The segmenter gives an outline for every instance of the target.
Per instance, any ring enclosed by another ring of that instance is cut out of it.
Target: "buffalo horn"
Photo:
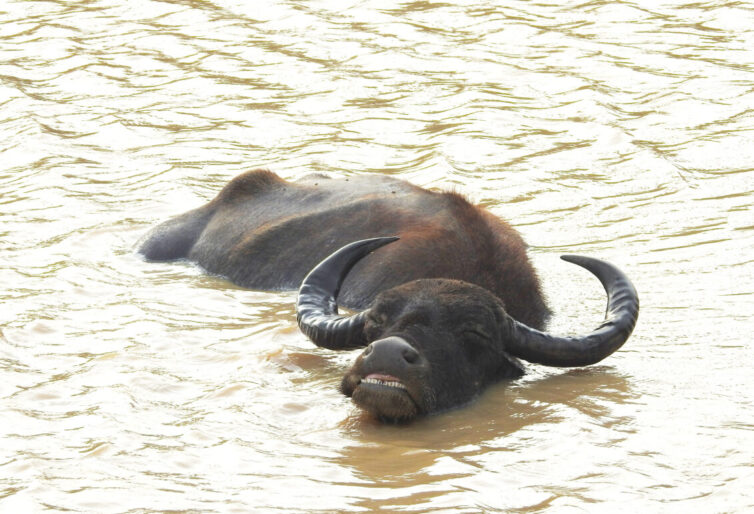
[[[298,324],[303,333],[318,346],[335,350],[356,348],[366,346],[367,342],[363,334],[363,329],[368,311],[364,311],[350,316],[339,315],[336,300],[345,277],[357,262],[373,251],[398,239],[397,237],[381,237],[353,242],[334,253],[317,265],[304,279],[299,290],[296,308]]]
[[[605,320],[594,330],[587,335],[578,337],[557,337],[539,331],[517,322],[512,322],[512,336],[508,342],[507,350],[513,355],[530,362],[559,367],[572,367],[589,365],[600,361],[621,347],[630,335],[637,321],[639,306],[638,295],[631,281],[615,266],[607,262],[585,256],[563,255],[562,259],[585,268],[597,277],[605,288],[608,298]]]

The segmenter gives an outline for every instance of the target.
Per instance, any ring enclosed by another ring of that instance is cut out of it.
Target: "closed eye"
[[[376,339],[381,332],[381,326],[385,321],[387,317],[383,314],[378,314],[370,312],[367,316],[365,327],[365,334],[370,341]]]
[[[379,313],[370,312],[367,317],[367,320],[371,323],[375,325],[379,325],[385,322],[386,320],[386,315],[382,313],[377,314]]]
[[[474,328],[468,328],[463,330],[463,335],[467,337],[478,341],[487,342],[491,340],[490,336],[484,332]]]

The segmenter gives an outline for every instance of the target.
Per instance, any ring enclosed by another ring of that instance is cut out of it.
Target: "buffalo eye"
[[[365,333],[370,340],[372,340],[376,337],[386,320],[386,314],[380,313],[370,311],[367,316],[365,327]]]
[[[475,324],[473,325],[468,325],[462,326],[462,333],[471,336],[487,340],[491,339],[488,333],[480,324]]]
[[[378,326],[383,324],[386,320],[386,314],[378,312],[370,311],[367,317],[367,322],[373,325]]]
[[[463,338],[465,342],[473,344],[475,346],[490,346],[492,339],[487,332],[482,329],[478,327],[464,327],[461,333]]]

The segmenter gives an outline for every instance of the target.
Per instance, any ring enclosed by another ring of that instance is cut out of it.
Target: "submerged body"
[[[390,177],[373,176],[336,180],[318,175],[290,183],[267,171],[255,170],[236,177],[210,203],[158,225],[141,244],[140,252],[150,260],[189,259],[241,286],[263,290],[298,289],[297,316],[300,328],[316,345],[336,350],[365,348],[341,382],[341,391],[380,419],[405,420],[465,404],[494,382],[524,373],[519,359],[552,366],[582,366],[598,362],[619,348],[628,338],[638,317],[638,297],[629,279],[612,264],[586,257],[563,257],[589,270],[603,283],[609,298],[605,322],[583,337],[555,337],[541,331],[549,313],[520,235],[509,225],[454,193],[432,192]],[[350,316],[338,315],[338,303],[362,311]]]
[[[454,193],[428,191],[401,180],[383,176],[369,176],[335,180],[317,174],[294,182],[285,181],[269,171],[255,170],[236,177],[208,204],[172,219],[155,228],[141,245],[140,252],[150,260],[190,259],[210,272],[226,277],[237,285],[257,290],[296,290],[308,272],[332,252],[353,241],[380,236],[398,236],[400,240],[359,262],[343,285],[339,299],[341,305],[355,309],[366,308],[379,292],[419,278],[445,278],[461,280],[483,287],[500,298],[515,318],[535,328],[543,328],[549,312],[544,301],[537,276],[526,254],[526,246],[519,234],[506,223]]]

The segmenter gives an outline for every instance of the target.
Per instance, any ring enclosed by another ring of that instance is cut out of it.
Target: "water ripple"
[[[133,510],[431,510],[532,511],[614,507],[653,510],[672,504],[685,510],[734,511],[752,507],[747,479],[751,472],[751,363],[752,260],[754,8],[742,2],[543,2],[523,4],[343,1],[327,4],[199,0],[52,2],[8,0],[0,24],[0,206],[0,366],[3,406],[0,499],[2,510],[23,512],[47,508],[105,512]],[[527,241],[555,315],[550,330],[576,334],[600,322],[605,294],[593,278],[556,259],[564,251],[591,254],[615,261],[635,280],[645,307],[632,341],[602,366],[564,372],[531,366],[525,379],[495,387],[468,407],[405,426],[384,426],[362,415],[336,390],[341,374],[355,356],[316,349],[296,331],[292,293],[246,292],[187,263],[149,264],[132,254],[139,239],[153,224],[210,200],[230,177],[261,165],[292,179],[315,171],[343,177],[366,173],[391,174],[430,188],[455,189],[517,226]]]

